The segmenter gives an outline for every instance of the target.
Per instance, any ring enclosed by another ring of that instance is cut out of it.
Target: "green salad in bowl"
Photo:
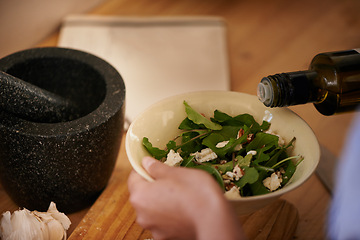
[[[161,149],[153,145],[146,136],[143,139],[143,144],[151,156],[171,166],[178,166],[201,169],[206,171],[214,177],[229,199],[235,199],[241,197],[259,195],[269,193],[277,190],[288,183],[295,171],[297,166],[304,158],[300,156],[289,156],[286,150],[294,145],[295,137],[287,143],[279,136],[269,131],[271,123],[265,119],[259,124],[252,115],[245,113],[235,116],[231,116],[219,110],[215,110],[212,117],[208,118],[195,110],[185,101],[183,103],[186,114],[186,118],[182,121],[178,127],[181,131],[181,133],[168,141],[165,148]]]
[[[203,91],[186,93],[166,98],[159,102],[152,105],[136,117],[129,127],[126,136],[125,144],[127,156],[134,170],[149,181],[155,181],[142,166],[142,159],[146,156],[151,156],[171,166],[195,168],[209,172],[215,179],[223,190],[226,197],[234,207],[235,211],[241,215],[250,213],[268,205],[283,195],[301,186],[314,173],[320,158],[320,148],[315,134],[306,122],[294,112],[286,108],[267,108],[260,102],[256,96],[243,93],[228,91]]]

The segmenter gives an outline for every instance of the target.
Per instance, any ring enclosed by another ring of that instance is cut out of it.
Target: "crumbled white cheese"
[[[270,177],[267,177],[267,178],[263,180],[263,185],[271,191],[274,191],[280,187],[282,180],[280,173],[279,174],[275,173],[272,173]]]
[[[247,155],[251,154],[252,155],[256,155],[257,153],[257,151],[253,150],[251,150],[247,152]]]
[[[233,173],[230,171],[226,172],[226,173],[222,175],[222,179],[224,180],[224,184],[226,181],[226,183],[230,183],[231,180],[233,180]]]
[[[206,149],[203,149],[199,152],[193,153],[190,155],[194,156],[197,162],[207,162],[216,159],[217,157],[216,153],[214,152],[209,148],[204,148]]]
[[[230,180],[234,180],[236,176],[236,174],[231,171],[228,171],[224,174],[227,176],[224,176],[225,178]]]
[[[241,169],[238,164],[234,167],[233,172],[235,175],[235,180],[238,181],[243,175],[243,173]]]
[[[237,186],[233,186],[230,190],[225,192],[224,194],[227,199],[232,200],[236,200],[241,198],[240,191],[239,193],[239,188]]]
[[[228,171],[223,175],[222,176],[224,180],[238,181],[243,175],[242,171],[238,164],[234,167],[233,171]]]
[[[168,152],[167,159],[164,163],[170,166],[176,166],[180,165],[183,160],[183,159],[180,155],[180,154],[176,152],[172,149]]]
[[[218,142],[216,146],[218,148],[220,148],[225,147],[228,142],[229,144],[229,141],[221,141],[223,142]]]

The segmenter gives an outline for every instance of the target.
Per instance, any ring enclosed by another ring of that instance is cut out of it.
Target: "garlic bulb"
[[[58,211],[56,207],[55,203],[51,202],[47,212],[30,211],[25,208],[21,210],[17,210],[12,214],[8,211],[4,213],[0,223],[0,239],[5,240],[66,240],[67,236],[66,231],[69,227],[71,223],[69,219],[65,214]]]

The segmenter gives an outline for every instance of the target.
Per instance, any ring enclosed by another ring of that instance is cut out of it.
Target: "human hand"
[[[213,178],[207,173],[201,170],[177,167],[170,167],[150,157],[143,158],[143,168],[156,180],[153,182],[149,182],[133,171],[130,175],[128,181],[128,186],[130,193],[130,201],[137,212],[137,221],[142,227],[151,231],[155,239],[233,239],[245,239],[242,233],[240,224],[224,196],[220,188]]]

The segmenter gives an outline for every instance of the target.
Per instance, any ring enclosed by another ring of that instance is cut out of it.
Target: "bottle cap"
[[[264,79],[258,84],[257,91],[257,95],[260,101],[266,105],[266,106],[270,106],[273,99],[273,93],[271,89],[271,86],[268,81],[263,81]]]

